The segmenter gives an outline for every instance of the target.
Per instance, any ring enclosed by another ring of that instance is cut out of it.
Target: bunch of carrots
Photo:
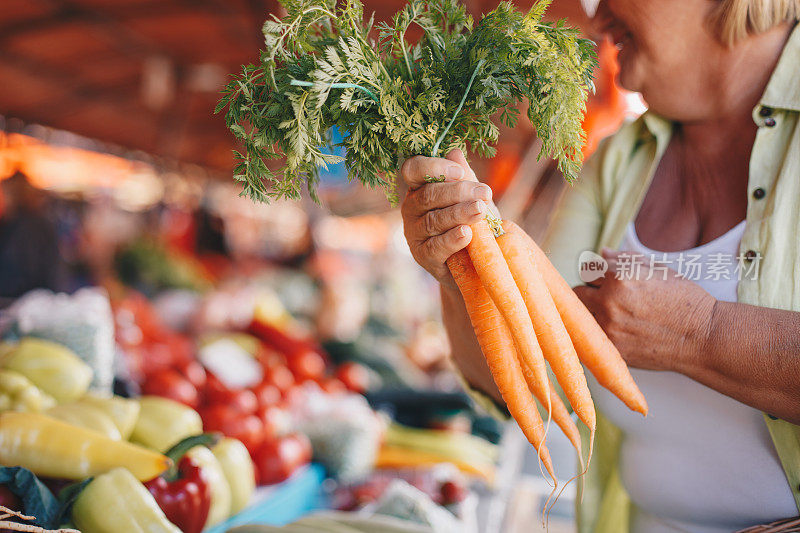
[[[463,297],[471,323],[494,380],[509,412],[536,450],[555,485],[556,479],[551,459],[545,443],[546,429],[534,399],[538,400],[572,443],[583,463],[580,433],[548,377],[546,360],[577,417],[591,430],[587,468],[581,467],[582,473],[588,468],[596,426],[595,410],[582,366],[586,366],[600,383],[624,402],[629,408],[646,416],[648,407],[619,352],[577,296],[534,241],[514,223],[495,219],[491,215],[471,227],[473,236],[469,245],[449,258],[447,264]]]

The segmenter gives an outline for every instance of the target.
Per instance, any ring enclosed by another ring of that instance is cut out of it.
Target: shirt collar
[[[800,111],[800,24],[796,24],[784,48],[777,65],[769,81],[760,103],[763,106],[779,109],[784,109]]]

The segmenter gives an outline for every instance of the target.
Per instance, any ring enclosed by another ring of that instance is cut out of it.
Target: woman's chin
[[[630,56],[623,57],[625,50],[620,52],[618,59],[620,68],[617,78],[617,83],[624,89],[635,92],[640,92],[642,88],[641,77],[637,73],[639,69],[636,68],[634,58]]]

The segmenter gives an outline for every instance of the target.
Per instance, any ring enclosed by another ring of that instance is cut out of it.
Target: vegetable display
[[[264,25],[265,45],[258,64],[248,65],[226,86],[216,112],[224,110],[227,125],[245,148],[236,153],[235,178],[243,183],[242,194],[260,202],[275,198],[299,198],[304,185],[313,199],[321,168],[341,160],[325,150],[331,128],[338,128],[350,178],[369,186],[382,186],[391,200],[395,200],[392,178],[403,158],[418,154],[438,156],[457,148],[490,157],[499,132],[491,116],[495,115],[512,128],[518,119],[517,105],[524,99],[529,103],[527,114],[542,142],[542,155],[553,157],[566,180],[572,180],[580,170],[583,135],[581,123],[596,61],[593,44],[563,24],[541,21],[550,0],[540,0],[525,15],[505,1],[475,24],[456,0],[412,0],[387,23],[377,24],[377,41],[371,39],[373,21],[363,22],[363,5],[357,0],[285,0],[286,17],[269,19]],[[589,460],[595,431],[595,411],[581,363],[631,408],[646,415],[647,405],[616,348],[541,251],[520,229],[490,216],[473,226],[469,246],[446,261],[461,291],[479,343],[504,401],[554,480],[555,475],[545,441],[547,429],[538,410],[535,398],[558,424],[581,455],[580,434],[548,377],[548,364],[573,410],[590,431]],[[405,37],[413,25],[423,31],[417,44],[410,44]],[[427,182],[442,181],[446,178],[429,176]]]
[[[580,124],[595,62],[591,43],[560,23],[546,24],[540,20],[549,2],[540,1],[524,15],[505,2],[475,25],[462,7],[452,0],[413,0],[388,23],[378,25],[378,42],[369,40],[373,22],[363,23],[363,6],[356,0],[349,0],[338,7],[324,0],[285,1],[288,16],[264,23],[265,47],[258,65],[247,65],[225,89],[217,110],[226,109],[226,122],[233,133],[244,142],[245,153],[237,153],[236,178],[244,183],[243,194],[261,202],[274,197],[298,198],[304,182],[313,198],[320,168],[339,160],[321,150],[333,126],[342,133],[349,175],[365,184],[383,186],[393,200],[392,179],[401,158],[415,154],[438,155],[457,147],[492,156],[498,130],[490,116],[499,110],[501,119],[512,128],[517,119],[516,105],[525,97],[529,102],[528,115],[543,143],[542,153],[555,158],[566,179],[571,180],[580,168],[582,133]],[[548,379],[547,362],[576,414],[595,436],[595,412],[581,363],[630,407],[646,415],[646,404],[615,347],[559,275],[547,269],[549,262],[536,254],[535,246],[516,226],[507,231],[492,216],[472,226],[472,242],[447,262],[461,291],[477,338],[503,399],[554,480],[555,476],[545,441],[547,431],[531,393],[542,404],[581,454],[580,435]],[[422,28],[422,36],[415,46],[406,42],[406,33],[413,24]],[[283,158],[282,174],[275,174],[268,163]]]

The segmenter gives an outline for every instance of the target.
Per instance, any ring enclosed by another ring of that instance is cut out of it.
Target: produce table
[[[322,483],[325,478],[325,472],[322,466],[315,464],[311,464],[293,475],[290,479],[277,485],[257,488],[251,504],[244,510],[210,529],[206,533],[223,533],[233,527],[246,524],[252,524],[285,525],[315,510],[326,508],[326,499],[322,489]]]

